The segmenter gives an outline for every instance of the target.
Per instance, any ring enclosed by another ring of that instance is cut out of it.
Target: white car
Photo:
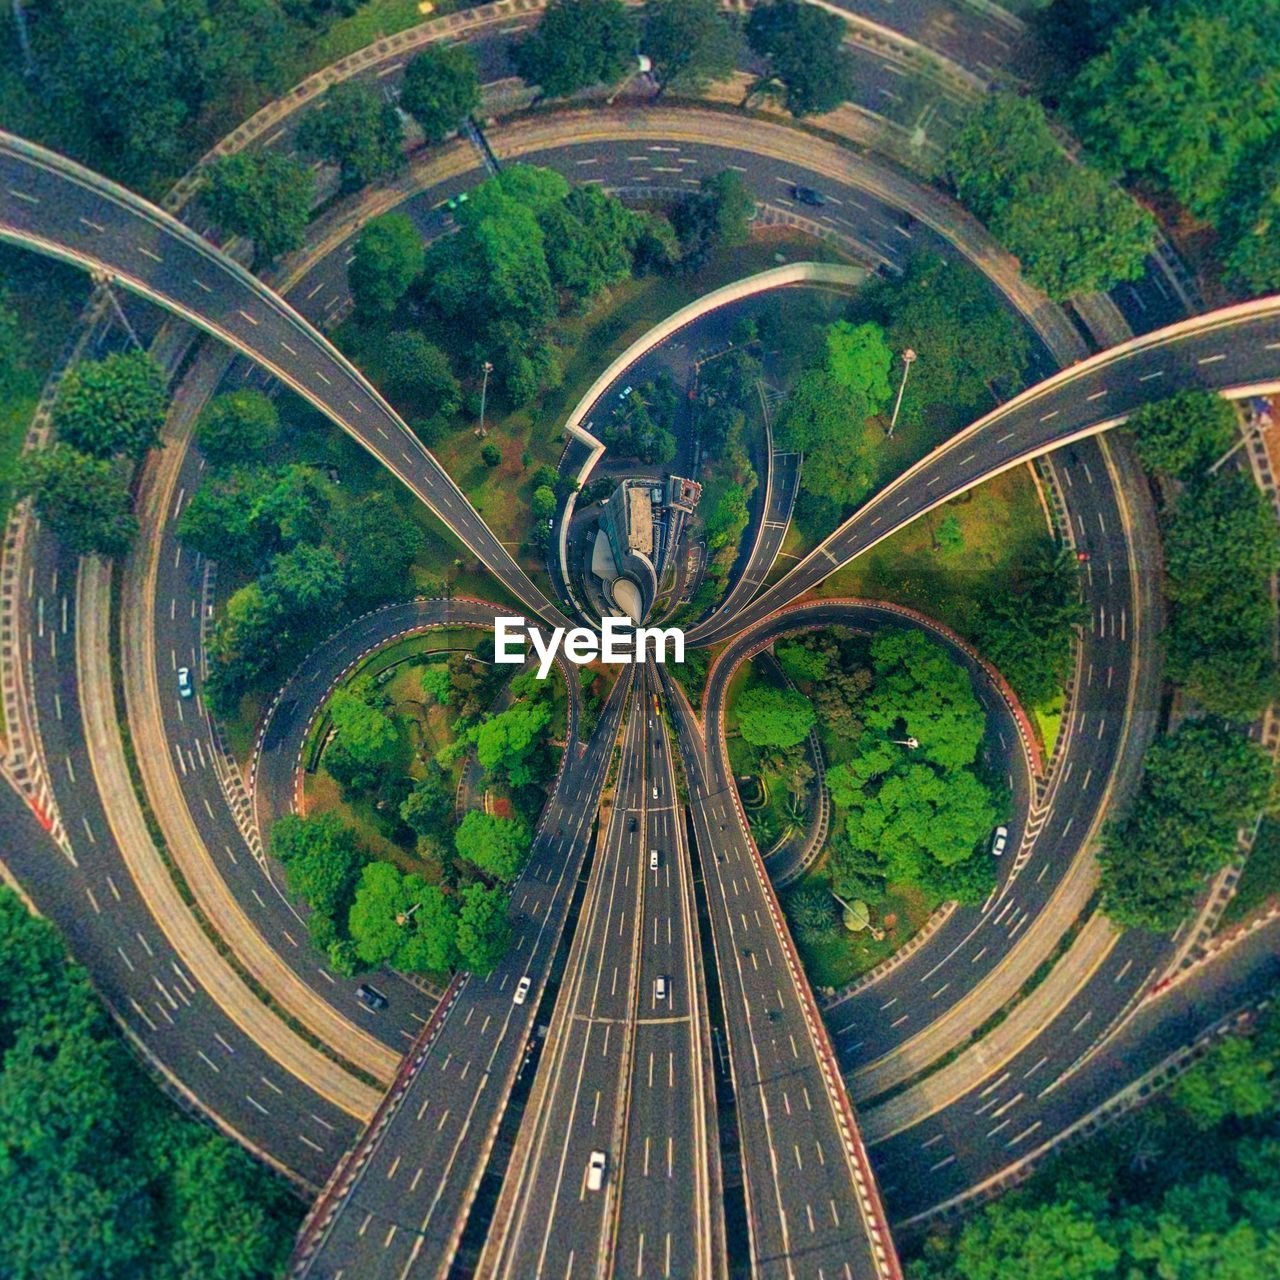
[[[177,684],[179,695],[183,700],[190,700],[194,695],[194,688],[190,668],[182,667],[177,669]]]
[[[515,989],[513,996],[513,1003],[517,1005],[521,1005],[525,1003],[531,986],[531,978],[526,975],[520,979]]]
[[[591,1191],[599,1191],[603,1185],[607,1163],[607,1155],[602,1151],[597,1150],[592,1152],[589,1158],[586,1180],[587,1189]]]
[[[666,999],[668,994],[668,980],[666,976],[660,976],[655,979],[654,988],[654,995],[655,1001],[662,1001]]]
[[[1009,834],[1007,827],[1002,825],[996,828],[992,839],[991,852],[993,856],[1000,857],[1006,849]]]
[[[659,851],[655,849],[650,850],[649,863],[649,869],[656,872],[659,868]]]
[[[659,795],[658,787],[654,785],[651,792],[653,799],[657,799]]]

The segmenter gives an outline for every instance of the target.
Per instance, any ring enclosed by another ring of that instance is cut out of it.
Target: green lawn
[[[922,927],[938,904],[914,886],[889,885],[882,899],[870,903],[873,925],[884,932],[884,939],[876,940],[868,929],[855,933],[840,927],[818,940],[805,939],[793,929],[793,935],[808,977],[815,988],[840,988],[885,961]],[[792,890],[816,884],[826,890],[829,886],[820,863],[803,878],[788,888]]]

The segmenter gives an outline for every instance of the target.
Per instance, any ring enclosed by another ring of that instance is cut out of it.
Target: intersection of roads
[[[479,600],[413,600],[355,619],[304,660],[268,711],[245,779],[204,707],[178,698],[172,672],[200,665],[217,570],[182,548],[174,525],[204,466],[188,443],[195,412],[218,387],[266,376],[297,391],[405,483],[531,616],[564,625],[567,612],[521,568],[417,437],[320,331],[346,304],[345,265],[360,219],[330,234],[273,290],[183,222],[58,155],[0,134],[0,237],[93,270],[183,323],[139,322],[175,368],[188,348],[184,324],[213,336],[183,366],[168,444],[142,485],[143,543],[122,570],[124,708],[113,707],[108,573],[93,560],[78,564],[33,522],[5,550],[6,657],[19,663],[21,764],[0,794],[4,865],[39,910],[57,922],[131,1040],[174,1092],[317,1197],[295,1250],[294,1275],[353,1280],[476,1273],[491,1276],[893,1277],[900,1274],[889,1223],[915,1222],[987,1185],[1082,1122],[1123,1088],[1263,994],[1278,976],[1273,923],[1185,970],[1186,938],[1115,933],[1093,912],[1082,929],[1077,981],[1035,1026],[1011,1026],[978,1068],[923,1072],[1006,1002],[1088,905],[1091,839],[1109,800],[1132,786],[1154,719],[1159,680],[1151,514],[1126,448],[1103,435],[1146,400],[1194,385],[1237,398],[1280,390],[1280,298],[1184,317],[1158,266],[1113,304],[1140,336],[1081,360],[1060,322],[997,272],[992,281],[1039,336],[1038,382],[923,458],[766,588],[795,497],[798,459],[772,453],[735,586],[690,638],[722,645],[699,708],[659,669],[624,670],[589,735],[571,698],[566,753],[511,900],[513,949],[488,978],[458,975],[444,990],[378,974],[390,1008],[374,1015],[321,960],[261,843],[273,820],[294,808],[306,731],[335,680],[373,648],[435,627],[484,627],[508,607]],[[739,801],[723,744],[724,697],[736,666],[786,633],[831,625],[925,627],[968,668],[988,716],[988,758],[1009,777],[1011,850],[989,902],[941,917],[925,942],[872,980],[820,1001],[809,987]],[[1090,619],[1079,635],[1063,748],[1040,761],[996,672],[932,623],[878,605],[811,598],[830,573],[942,502],[1031,459],[1042,459],[1064,506],[1065,536],[1088,557],[1081,583]],[[621,192],[681,188],[728,166],[739,170],[764,209],[794,216],[793,184],[829,193],[822,231],[866,264],[890,270],[914,247],[981,259],[971,226],[947,227],[935,204],[807,141],[789,154],[781,125],[732,127],[695,107],[551,114],[490,134],[496,150]],[[1007,24],[929,0],[898,1],[893,28],[991,79],[1015,42]],[[417,158],[396,199],[429,239],[449,231],[446,200],[483,178],[481,160],[455,143],[440,170]],[[200,910],[228,940],[234,964],[190,920],[135,797],[118,720],[126,716],[155,818]],[[510,39],[534,19],[508,2],[475,35],[482,65],[498,80]],[[861,45],[866,92],[890,96],[897,70]],[[404,55],[391,47],[359,71],[393,88]],[[89,352],[118,340],[100,323],[84,339]],[[290,146],[292,115],[260,145]],[[587,1183],[594,1153],[607,1158],[599,1191]]]

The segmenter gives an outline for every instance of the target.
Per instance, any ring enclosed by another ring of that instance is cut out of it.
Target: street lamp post
[[[903,366],[903,373],[888,431],[888,438],[892,437],[898,417],[911,365],[918,357],[912,348],[906,348],[902,354]]]
[[[407,911],[398,913],[395,917],[395,921],[398,926],[403,928],[410,920],[414,912],[420,908],[421,903],[414,903]]]
[[[483,365],[482,395],[480,413],[480,431],[482,438],[485,432],[484,424],[488,377],[494,367],[491,362],[486,360]]]
[[[902,740],[892,739],[890,741],[897,745],[902,745],[906,747],[910,750],[917,750],[920,744],[918,740],[914,736],[910,736]]]

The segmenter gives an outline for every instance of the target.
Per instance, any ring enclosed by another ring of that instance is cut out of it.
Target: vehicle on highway
[[[619,398],[623,400],[627,399],[633,392],[634,388],[630,385],[627,385],[619,394]]]
[[[522,1005],[526,1001],[531,985],[531,978],[527,975],[519,980],[513,994],[513,1003],[517,1005]]]
[[[997,827],[994,833],[992,841],[991,850],[993,856],[998,857],[1002,855],[1006,848],[1008,839],[1008,828],[1002,825]]]
[[[636,832],[637,828],[637,818],[633,815],[629,818],[628,831],[632,833]]]
[[[180,697],[187,700],[194,697],[194,686],[189,668],[182,667],[177,670],[177,684]]]
[[[368,984],[362,984],[357,987],[356,994],[358,999],[371,1010],[377,1012],[384,1010],[389,1006],[389,998],[377,989]]]
[[[658,787],[654,785],[651,790],[652,798],[657,799],[659,795]]]
[[[590,1154],[586,1178],[587,1189],[591,1191],[598,1191],[602,1188],[607,1164],[607,1156],[603,1151],[595,1150]]]
[[[659,851],[655,849],[650,849],[649,864],[650,870],[656,871],[659,867]]]
[[[793,199],[800,203],[813,207],[824,207],[827,203],[827,198],[820,192],[810,187],[797,185],[792,187],[791,193]]]
[[[469,200],[469,193],[463,192],[451,199],[447,203],[447,207],[451,212],[456,210],[459,206],[465,203]]]
[[[668,994],[668,979],[664,974],[655,979],[654,988],[654,997],[656,1001],[662,1001],[666,999]]]

